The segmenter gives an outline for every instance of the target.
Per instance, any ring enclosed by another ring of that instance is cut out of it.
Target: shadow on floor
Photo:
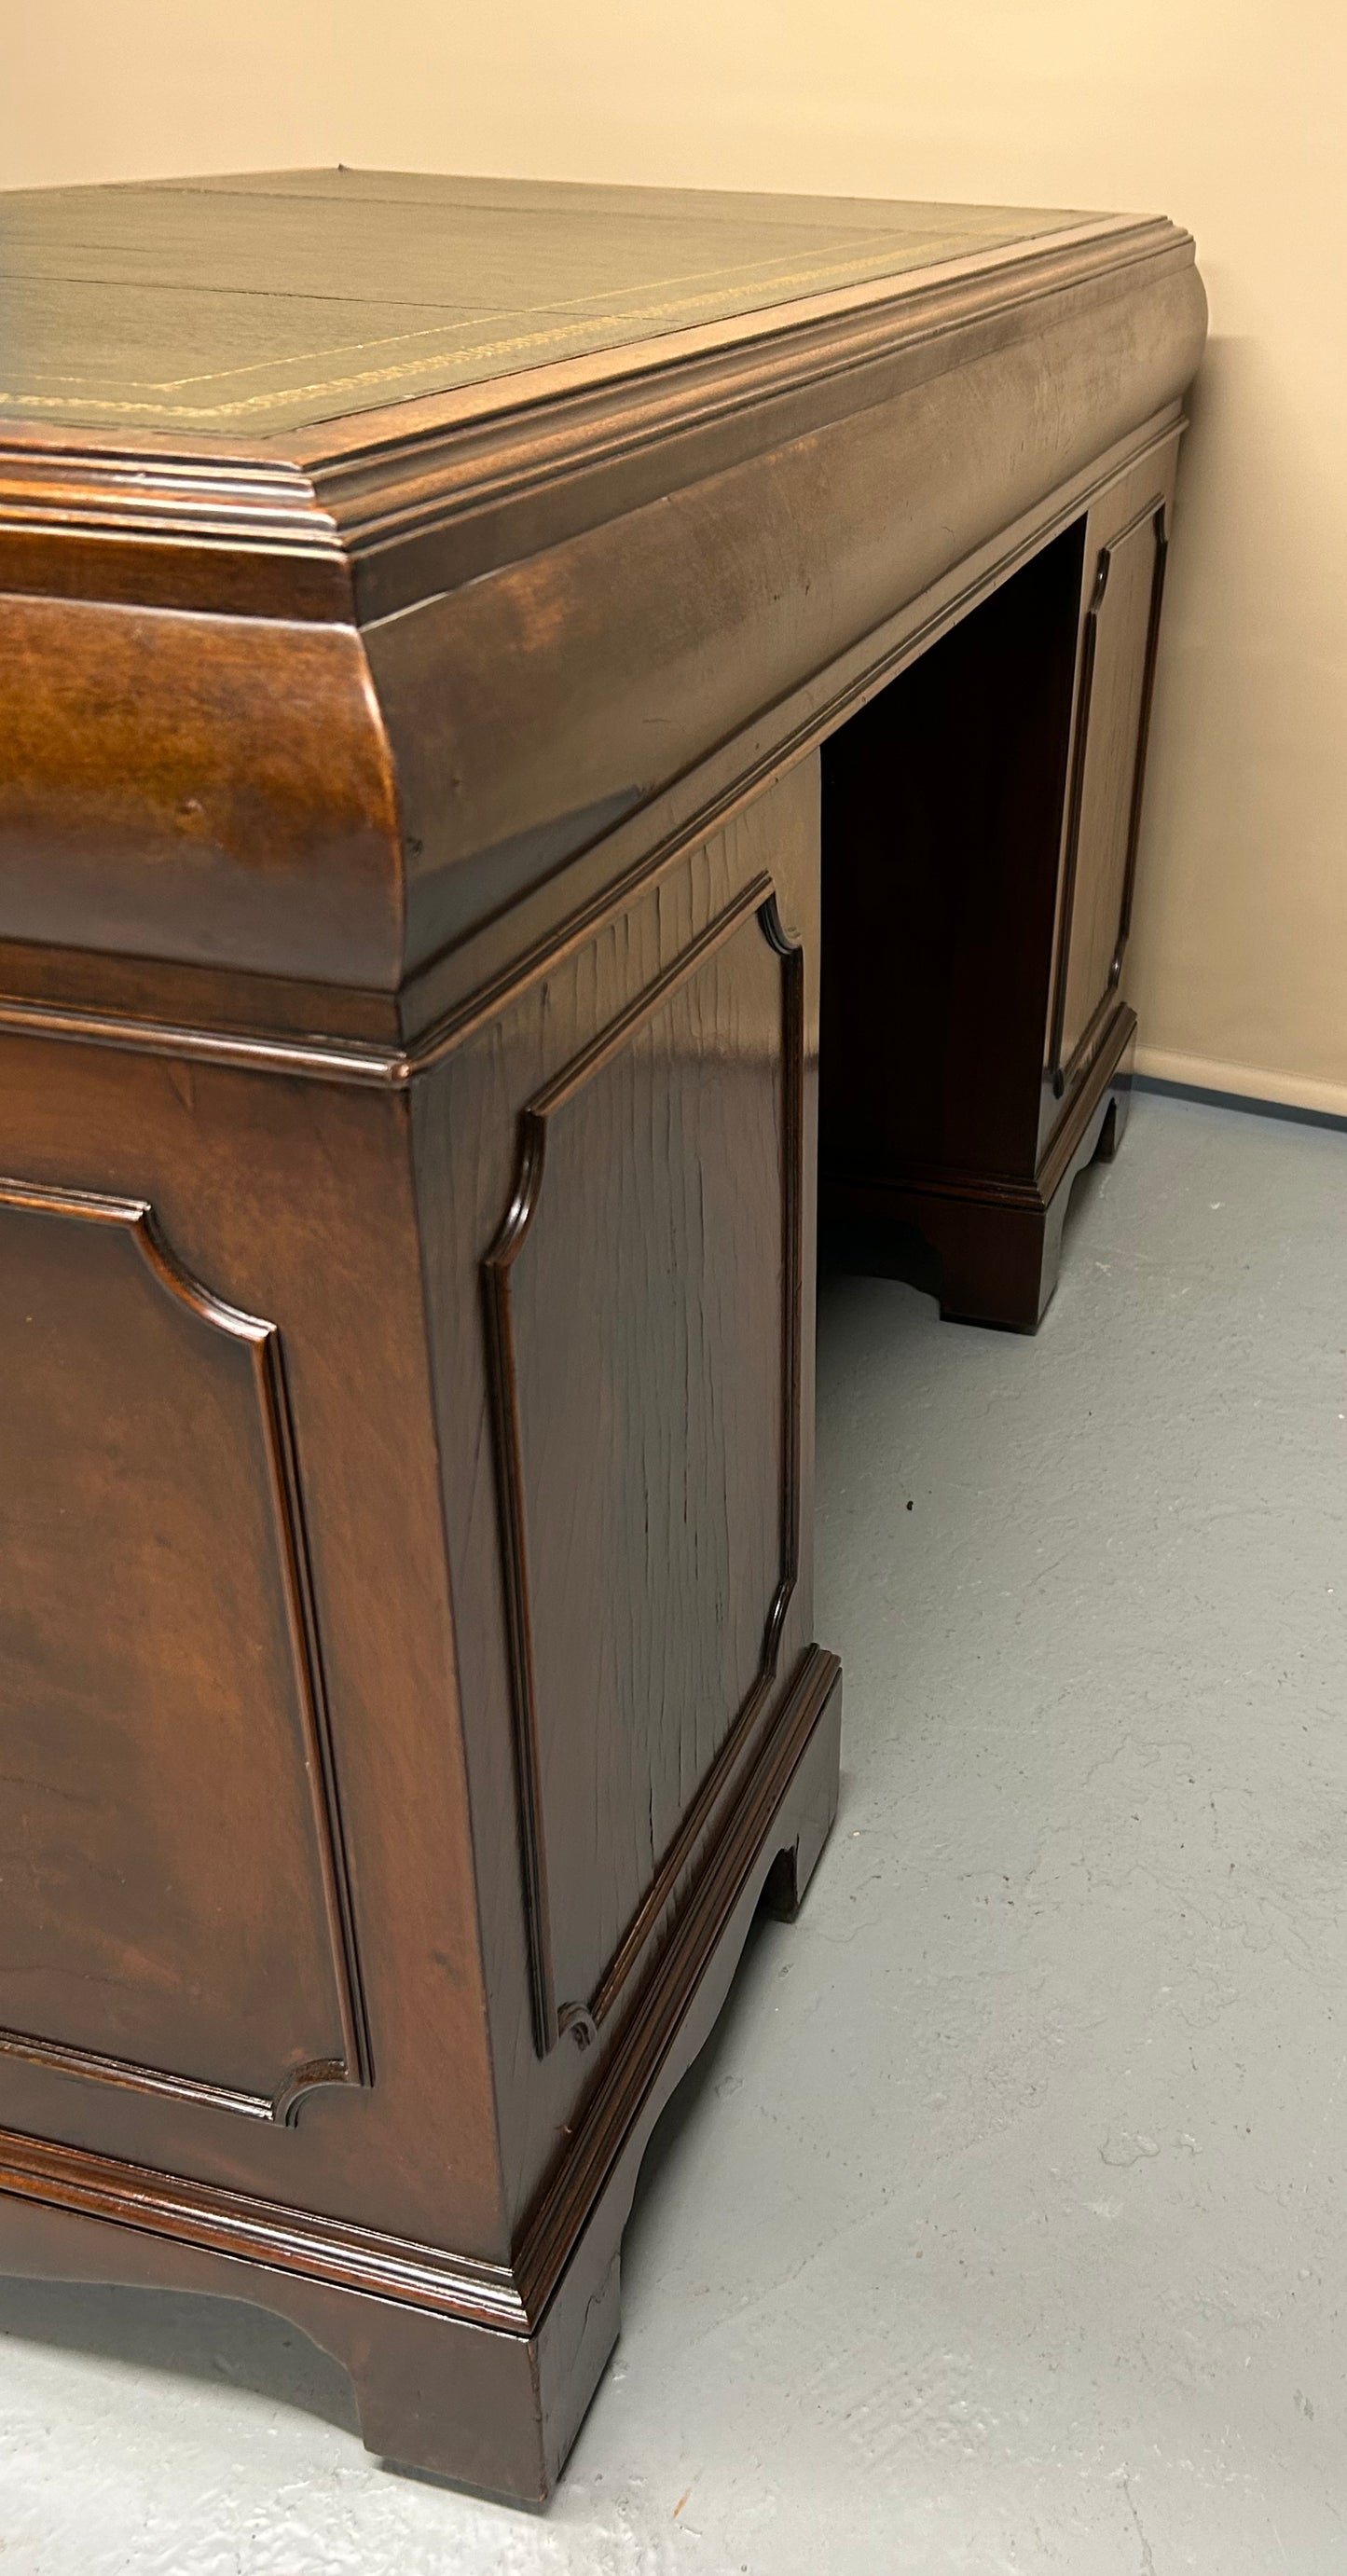
[[[678,2204],[678,2170],[687,2143],[701,2120],[713,2118],[716,2086],[738,2051],[740,2027],[762,2013],[762,1986],[787,1954],[797,1927],[760,1904],[735,1970],[727,1997],[702,2049],[680,2081],[654,2127],[639,2169],[631,2213],[621,2244],[622,2307],[633,2306],[646,2285],[647,2267],[657,2261],[651,2214],[652,2204],[661,2219]],[[844,1765],[839,1786],[839,1820],[848,1805],[848,1776]],[[836,1820],[818,1863],[824,1870],[839,1829]],[[811,1894],[806,1890],[801,1913],[807,1915]]]
[[[0,2337],[210,2385],[240,2389],[265,2402],[293,2407],[349,2433],[358,2446],[361,2438],[354,2398],[344,2370],[293,2324],[245,2303],[156,2289],[0,2277]],[[665,2210],[676,2203],[677,2167],[684,2141],[700,2118],[714,2116],[714,2088],[734,2047],[741,2016],[752,2015],[767,1948],[791,1941],[792,1927],[761,1908],[754,1919],[727,1998],[706,2042],[659,2117],[642,2161],[622,2250],[623,2298],[634,2297],[655,2252],[645,2214],[653,2199]]]
[[[163,2290],[6,2278],[0,2280],[0,2336],[124,2365],[244,2390],[266,2401],[295,2407],[360,2437],[353,2395],[342,2368],[287,2321],[237,2302]]]

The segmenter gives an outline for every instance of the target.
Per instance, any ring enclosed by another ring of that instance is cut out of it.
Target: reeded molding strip
[[[198,432],[178,438],[149,430],[130,444],[96,429],[48,431],[15,422],[0,440],[0,564],[5,586],[149,602],[169,584],[172,605],[323,619],[351,616],[353,566],[478,511],[522,500],[557,482],[629,459],[646,449],[989,323],[1062,292],[1121,279],[1140,263],[1192,263],[1193,238],[1166,218],[1113,216],[941,263],[524,372],[343,416],[313,429],[243,441],[223,426],[219,452]],[[289,586],[283,607],[271,587],[281,563]]]
[[[849,1193],[892,1204],[918,1197],[966,1201],[1040,1214],[1051,1201],[1074,1156],[1083,1131],[1113,1077],[1137,1025],[1136,1012],[1111,989],[1106,994],[1078,1052],[1077,1085],[1057,1123],[1033,1179],[1014,1179],[1000,1174],[963,1170],[926,1171],[916,1164],[901,1182],[859,1171],[838,1171],[824,1187],[834,1202],[844,1202]]]
[[[616,875],[595,899],[580,905],[546,938],[463,1002],[443,1012],[402,1050],[354,1040],[260,1032],[211,1030],[195,1025],[0,995],[0,1030],[249,1070],[395,1089],[437,1064],[513,997],[546,974],[693,846],[720,829],[781,771],[808,751],[1088,506],[1097,493],[1185,426],[1178,408],[1149,425],[1139,445],[1118,450],[1105,473],[1078,476],[1047,510],[1034,513],[1021,541],[914,626],[903,609],[849,651],[823,687],[809,682],[789,703],[789,718],[780,736]]]
[[[145,1052],[236,1068],[382,1086],[402,1084],[417,1068],[417,1059],[407,1052],[349,1043],[274,1035],[213,1031],[187,1025],[0,997],[0,1030],[76,1043],[92,1043],[132,1052]]]
[[[387,2297],[518,2335],[531,2330],[522,2302],[507,2267],[441,2254],[432,2246],[70,2147],[0,2130],[0,2191],[190,2245],[202,2251],[315,2279],[332,2287]]]
[[[281,458],[234,459],[81,443],[76,432],[35,442],[0,436],[0,586],[9,591],[128,604],[178,606],[201,613],[270,614],[305,622],[350,622],[355,614],[350,562],[330,512],[321,506],[303,469]]]
[[[339,552],[333,519],[316,505],[311,481],[297,465],[264,456],[251,460],[168,454],[147,456],[135,447],[92,446],[74,433],[35,444],[0,435],[0,527],[95,528],[123,533],[188,535],[212,543],[282,543],[291,548],[328,556]]]
[[[315,430],[292,442],[353,558],[486,506],[516,500],[559,479],[631,456],[645,447],[804,391],[1073,288],[1121,276],[1141,262],[1194,258],[1193,238],[1164,218],[1117,218],[910,275],[778,307],[706,330],[619,347],[591,359],[492,382],[341,424],[348,435],[340,449]]]

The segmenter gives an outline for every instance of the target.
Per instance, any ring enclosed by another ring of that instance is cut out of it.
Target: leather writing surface
[[[237,179],[10,193],[0,197],[0,292],[4,313],[0,417],[105,427],[263,434],[475,383],[1007,247],[1072,227],[1072,213],[863,200],[826,200],[425,178],[336,170]]]

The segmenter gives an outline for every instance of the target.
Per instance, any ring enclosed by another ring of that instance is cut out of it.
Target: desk
[[[823,1190],[866,1260],[932,1262],[947,1310],[1030,1329],[1043,1308],[1072,1173],[1116,1135],[1135,1020],[1119,991],[1180,406],[1205,330],[1191,239],[1163,220],[527,185],[338,172],[14,195],[0,205],[7,339],[0,393],[0,1375],[7,1544],[0,1558],[0,1719],[7,1786],[0,1908],[0,2258],[9,2268],[248,2296],[294,2320],[351,2370],[367,2440],[393,2457],[519,2497],[548,2491],[616,2335],[619,2241],[645,2139],[719,2010],[756,1904],[797,1905],[836,1804],[839,1665],[814,1638],[811,1584],[813,1282],[821,1013]]]

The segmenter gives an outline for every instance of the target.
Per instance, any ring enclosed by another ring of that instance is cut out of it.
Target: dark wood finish
[[[511,1650],[516,1760],[524,1833],[535,2035],[542,2054],[570,2027],[588,2044],[614,2008],[772,1691],[800,1558],[802,1215],[805,1037],[801,940],[783,932],[771,876],[757,875],[526,1104],[507,1217],[483,1264]],[[662,1427],[661,1455],[649,1455],[644,1388],[670,1366],[715,1405],[708,1447],[697,1408]],[[599,1531],[588,1563],[579,1555],[563,1489],[586,1442]],[[670,1604],[705,1587],[726,1606],[718,1625],[688,1632]],[[614,1139],[655,1129],[664,1137],[637,1189]],[[737,1021],[731,1080],[707,1085],[704,1050]],[[594,1647],[622,1603],[626,1621],[595,1669]],[[779,1491],[761,1485],[757,1463],[780,1457]],[[591,1293],[578,1305],[572,1283],[584,1275]],[[760,1331],[778,1303],[778,1328]]]
[[[179,1266],[146,1201],[0,1183],[0,1339],[8,1352],[6,1545],[0,1560],[7,1719],[5,1960],[0,1965],[0,2052],[95,2081],[288,2121],[315,2084],[368,2080],[368,2053],[287,1392],[277,1328],[220,1302]],[[242,1906],[233,1836],[254,1856]],[[222,1531],[230,1535],[226,1580],[216,1564]],[[291,1973],[278,1984],[273,1963],[284,1946]]]
[[[1068,816],[1061,910],[1060,952],[1049,1049],[1052,1090],[1059,1099],[1067,1090],[1118,985],[1129,932],[1152,688],[1166,554],[1167,490],[1152,493],[1123,530],[1098,545],[1081,649],[1074,771]]]
[[[1129,926],[1177,432],[1101,491],[1087,511],[828,742],[824,751],[824,1021],[821,1132],[823,1210],[847,1259],[937,1286],[944,1315],[1033,1331],[1056,1285],[1064,1219],[1074,1179],[1117,1128],[1130,1081],[1137,1021],[1119,990]]]
[[[0,262],[14,286],[7,394],[24,416],[123,431],[265,436],[598,355],[653,337],[731,323],[736,337],[762,332],[782,306],[974,257],[984,262],[1034,239],[1130,228],[1127,221],[1050,210],[527,182],[340,169],[8,193],[0,203]]]
[[[840,1132],[863,1116],[886,1188],[916,1132],[878,1114],[909,994],[925,1037],[920,1096],[940,1153],[989,1160],[1026,1280],[1072,1163],[1113,1135],[1120,1030],[1104,930],[1127,906],[1140,761],[1126,762],[1153,517],[1204,323],[1190,240],[1161,220],[663,195],[332,173],[12,198],[0,205],[0,269],[21,320],[0,394],[0,1425],[5,1445],[0,1718],[7,1797],[0,1932],[0,2258],[16,2268],[248,2295],[294,2319],[351,2369],[367,2440],[398,2459],[531,2499],[555,2478],[616,2331],[620,2235],[649,2129],[715,2019],[758,1900],[793,1911],[826,1837],[837,1791],[839,1672],[812,1632],[813,1283],[820,991],[820,761],[827,764],[831,979],[871,975]],[[921,720],[902,738],[909,847],[896,874],[865,817],[888,814],[899,706],[933,708],[959,766],[948,806],[920,779]],[[979,954],[937,880],[948,861],[982,910]],[[1067,1058],[1059,1107],[1045,1044],[1055,990]],[[833,826],[848,759],[851,849]]]

